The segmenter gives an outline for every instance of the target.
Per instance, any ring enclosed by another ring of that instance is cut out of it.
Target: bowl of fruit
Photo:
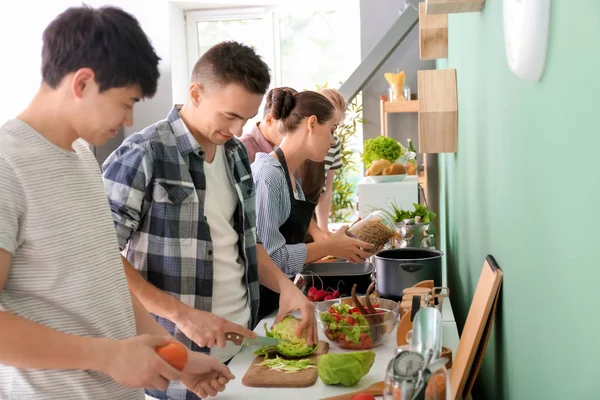
[[[323,302],[315,305],[315,309],[319,326],[330,341],[345,349],[356,350],[370,349],[383,343],[386,336],[392,332],[398,319],[397,302],[393,302],[395,309],[382,308],[378,303],[372,304],[368,296],[365,296],[365,305],[353,293],[354,305],[347,304],[340,299]]]

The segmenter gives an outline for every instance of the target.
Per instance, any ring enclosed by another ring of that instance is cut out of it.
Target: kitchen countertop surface
[[[236,379],[228,384],[226,390],[218,395],[217,399],[280,399],[291,400],[295,399],[312,400],[358,391],[367,387],[374,383],[384,380],[387,365],[393,356],[396,348],[396,337],[395,330],[387,336],[385,343],[373,349],[376,354],[376,359],[370,371],[355,387],[349,388],[325,385],[318,378],[316,384],[307,388],[253,388],[244,386],[241,381],[255,357],[253,356],[254,347],[245,346],[231,361],[229,366]],[[451,349],[454,357],[459,341],[459,337],[450,302],[447,297],[443,306],[443,345]],[[267,322],[268,326],[272,325],[276,312],[260,322],[254,331],[259,335],[264,335],[264,322]],[[330,342],[330,352],[347,352]],[[323,332],[319,330],[319,339],[328,341]]]

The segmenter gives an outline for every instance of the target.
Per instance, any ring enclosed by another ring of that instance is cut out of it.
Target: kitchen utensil
[[[302,293],[307,294],[309,288],[314,285],[321,290],[321,282],[319,278],[323,281],[323,291],[328,288],[339,289],[341,297],[345,297],[350,296],[353,285],[357,284],[357,293],[364,294],[371,283],[374,270],[374,266],[368,262],[356,264],[345,261],[336,260],[332,262],[322,263],[318,262],[307,264],[300,273],[305,283]]]
[[[432,288],[424,287],[417,287],[413,286],[413,287],[406,288],[402,290],[403,297],[404,296],[409,296],[417,294],[417,295],[421,295],[425,293],[430,293],[432,292]]]
[[[398,349],[397,353],[390,362],[386,371],[386,375],[384,387],[384,399],[413,399],[414,394],[418,393],[418,385],[424,365],[424,360],[422,355],[409,349]]]
[[[382,396],[384,388],[384,381],[380,381],[375,383],[368,387],[362,390],[349,393],[341,395],[330,397],[321,400],[352,400],[353,396],[360,394],[367,394],[373,396]]]
[[[261,336],[257,336],[254,338],[249,338],[237,333],[231,332],[226,332],[225,335],[226,340],[234,343],[237,345],[262,346],[276,346],[283,340],[279,339]]]
[[[424,280],[433,280],[435,286],[441,286],[442,280],[442,258],[443,254],[441,251],[429,249],[421,249],[406,248],[400,249],[384,250],[375,255],[375,266],[377,279],[378,289],[382,296],[391,299],[398,300],[401,298],[403,290],[412,286]]]
[[[266,367],[258,365],[264,360],[264,356],[258,356],[252,363],[242,380],[242,385],[250,387],[281,388],[296,388],[313,386],[316,381],[318,376],[317,368],[306,369],[295,373],[286,373],[281,371],[271,370]],[[318,356],[328,353],[329,347],[329,343],[320,340],[316,352],[309,357],[316,366],[318,361]],[[269,356],[274,358],[274,355]]]
[[[492,256],[488,255],[484,263],[478,284],[474,295],[453,362],[453,366],[450,372],[450,377],[453,400],[464,398],[464,392],[466,387],[467,379],[476,379],[476,370],[470,375],[479,346],[482,345],[482,353],[484,353],[487,342],[487,338],[481,343],[484,336],[485,327],[491,317],[491,312],[494,302],[498,295],[500,289],[503,274]]]
[[[422,281],[414,285],[413,287],[420,287],[432,289],[434,288],[434,281],[432,280],[424,280],[426,281]]]
[[[368,298],[370,298],[371,303],[375,305],[375,304],[379,306],[379,308],[395,312],[398,315],[400,307],[399,308],[400,303],[397,301],[381,298],[372,295]],[[347,304],[354,307],[354,304],[351,297],[343,297],[338,300],[342,303]],[[365,296],[358,296],[359,301],[363,304],[365,303]]]
[[[399,247],[404,248],[425,248],[427,249],[434,248],[435,241],[431,239],[435,238],[430,231],[431,224],[418,222],[411,218],[412,219],[406,219],[396,225],[398,225],[398,231],[401,242]]]
[[[407,338],[407,334],[412,328],[412,323],[410,319],[411,316],[409,312],[406,312],[402,317],[398,326],[397,335],[397,346],[400,346],[408,344]]]
[[[442,358],[444,358],[448,360],[445,366],[446,366],[447,369],[451,369],[452,367],[452,350],[446,347],[442,346],[441,357]]]
[[[429,307],[422,307],[416,314],[413,323],[412,349],[424,355],[433,350],[432,359],[440,358],[442,346],[441,344],[442,338],[442,333],[443,323],[441,314],[437,308]]]
[[[400,320],[397,331],[397,346],[402,346],[408,344],[407,335],[409,331],[413,328],[413,319],[416,313],[420,307],[420,300],[419,295],[412,299],[414,302],[411,308],[410,312],[405,313]]]
[[[446,287],[434,287],[432,290],[433,301],[433,305],[434,305],[439,309],[440,313],[444,314],[443,313],[443,308],[444,298],[445,298],[449,297],[450,289]]]

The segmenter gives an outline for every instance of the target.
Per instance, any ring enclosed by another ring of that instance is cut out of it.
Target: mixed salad
[[[342,303],[331,306],[328,312],[321,313],[320,318],[324,325],[327,338],[338,343],[343,348],[355,350],[373,348],[372,333],[368,323],[357,307],[353,307]],[[373,306],[378,314],[382,314],[386,311],[378,308],[377,304]]]

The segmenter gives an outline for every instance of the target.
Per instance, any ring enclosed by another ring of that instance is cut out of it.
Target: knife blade
[[[226,340],[230,341],[238,345],[259,346],[275,346],[277,345],[282,341],[279,339],[262,336],[258,336],[254,338],[249,338],[239,334],[231,332],[227,332],[225,335]]]

